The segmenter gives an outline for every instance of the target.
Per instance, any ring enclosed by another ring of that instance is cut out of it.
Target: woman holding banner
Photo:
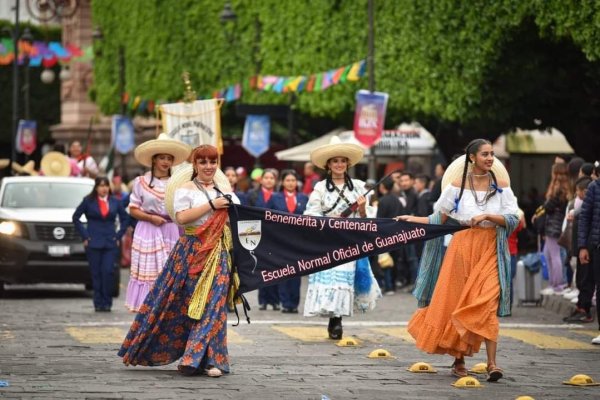
[[[274,193],[273,194],[267,204],[267,208],[294,214],[303,214],[307,205],[308,197],[303,193],[298,191],[298,178],[294,170],[289,169],[281,172],[281,191]],[[277,285],[283,313],[297,313],[300,300],[300,295],[301,277],[295,277]]]
[[[494,382],[503,377],[503,371],[496,365],[496,355],[499,324],[497,316],[510,315],[510,261],[508,249],[508,237],[519,223],[517,201],[509,186],[509,176],[501,162],[494,157],[491,143],[484,139],[476,139],[467,146],[465,155],[455,160],[446,171],[442,180],[442,194],[435,206],[434,213],[428,217],[402,216],[397,218],[410,222],[443,224],[450,218],[473,228],[455,233],[442,260],[443,237],[426,242],[414,293],[419,301],[419,307],[409,322],[408,331],[415,338],[417,347],[429,353],[448,354],[455,357],[451,372],[458,377],[468,376],[464,358],[478,352],[483,341],[486,346],[488,381]]]
[[[229,254],[232,244],[228,221],[227,209],[231,202],[239,204],[239,200],[232,191],[225,175],[219,170],[217,149],[210,145],[200,145],[191,152],[192,166],[179,168],[168,184],[165,201],[169,215],[185,228],[185,234],[179,238],[155,284],[146,298],[118,354],[122,357],[125,364],[151,366],[164,365],[180,360],[178,370],[185,375],[205,374],[211,377],[217,377],[229,372],[229,364],[226,340],[227,303],[233,305],[233,295],[238,286],[239,280],[230,277],[231,260]]]
[[[354,308],[364,311],[373,309],[381,293],[373,275],[367,259],[361,259],[310,275],[305,303],[304,316],[320,316],[329,318],[328,332],[330,339],[341,339],[343,333],[342,316],[353,316]],[[365,196],[365,182],[349,178],[348,169],[363,159],[363,147],[354,144],[342,143],[338,137],[334,136],[329,144],[318,147],[311,152],[311,162],[327,172],[326,179],[318,182],[310,196],[304,215],[335,217],[340,217],[347,208],[353,205],[359,206],[349,216],[349,218],[365,218],[374,214],[374,210],[368,206]]]
[[[190,146],[177,140],[172,139],[162,132],[157,139],[147,141],[139,145],[134,152],[134,156],[139,163],[150,168],[149,172],[135,179],[129,201],[130,214],[137,222],[133,236],[131,248],[130,280],[128,284],[125,305],[131,312],[137,312],[145,299],[167,259],[180,234],[178,227],[167,214],[164,201],[165,191],[169,179],[171,175],[171,168],[187,160],[191,152]]]

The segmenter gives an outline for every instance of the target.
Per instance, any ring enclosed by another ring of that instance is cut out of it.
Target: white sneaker
[[[570,300],[572,302],[570,303],[577,304],[578,302],[578,297],[576,297]]]
[[[574,298],[577,298],[579,294],[579,290],[575,289],[567,293],[563,294],[563,297],[566,299],[570,300]]]
[[[546,288],[541,290],[540,293],[540,294],[545,295],[553,295],[555,292],[553,288],[552,287],[548,287]]]
[[[600,335],[598,335],[598,336],[591,340],[591,343],[596,345],[600,345]]]

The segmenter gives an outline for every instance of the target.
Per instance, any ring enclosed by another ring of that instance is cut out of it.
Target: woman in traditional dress
[[[274,193],[267,204],[267,208],[279,211],[302,215],[305,210],[308,198],[304,193],[298,191],[298,177],[294,170],[289,169],[281,172],[281,191]],[[278,291],[283,313],[298,313],[298,307],[300,300],[300,295],[301,277],[296,277],[278,284]]]
[[[125,302],[125,306],[132,312],[137,312],[145,299],[167,259],[180,234],[178,226],[173,222],[166,212],[164,203],[165,189],[171,174],[171,168],[187,160],[191,152],[190,146],[177,140],[172,139],[162,132],[157,139],[147,141],[138,146],[133,153],[139,163],[150,168],[149,172],[135,179],[129,201],[130,215],[137,220],[132,242],[130,275]]]
[[[232,243],[228,220],[227,209],[231,202],[240,204],[225,176],[218,168],[218,150],[212,145],[201,145],[192,151],[193,174],[188,167],[182,167],[174,174],[167,189],[166,202],[167,210],[177,222],[185,227],[185,234],[179,238],[155,284],[143,304],[118,354],[122,357],[125,364],[151,366],[164,365],[180,360],[178,370],[185,375],[206,374],[211,377],[218,377],[229,372],[229,360],[226,341],[227,305],[233,306],[233,294],[237,289],[239,281],[230,277],[231,261],[229,255]],[[230,286],[230,278],[234,280]]]
[[[415,338],[417,347],[429,353],[448,354],[455,357],[451,372],[458,377],[468,376],[464,358],[478,352],[482,342],[486,344],[488,381],[496,381],[503,376],[503,371],[496,365],[496,355],[499,327],[498,316],[510,315],[510,261],[507,239],[519,222],[517,201],[509,185],[509,179],[506,170],[494,156],[491,143],[483,139],[476,139],[467,146],[465,155],[455,160],[445,173],[442,182],[442,193],[434,208],[434,214],[428,217],[402,216],[398,218],[410,222],[443,224],[450,218],[472,228],[455,233],[442,260],[443,237],[427,241],[421,261],[419,273],[414,293],[419,301],[419,307],[409,322],[408,331]]]
[[[336,267],[309,275],[309,281],[304,308],[304,316],[319,316],[329,318],[328,332],[330,339],[341,339],[343,334],[342,317],[352,316],[355,308],[362,311],[366,311],[375,308],[376,300],[382,295],[373,275],[367,258],[349,262]],[[363,149],[356,144],[341,143],[338,137],[334,136],[329,144],[318,147],[311,152],[311,160],[313,164],[327,172],[326,179],[318,182],[311,194],[304,214],[315,216],[340,217],[343,211],[353,204],[358,206],[347,218],[363,218],[374,215],[374,211],[367,203],[363,181],[349,178],[348,170],[363,158]],[[357,287],[367,288],[361,293],[355,289],[355,282]]]

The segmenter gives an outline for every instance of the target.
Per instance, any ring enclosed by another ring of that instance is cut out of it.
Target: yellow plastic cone
[[[337,346],[342,347],[355,347],[359,345],[359,341],[356,339],[352,337],[346,337],[348,338],[343,338],[336,343]]]
[[[436,373],[437,371],[429,364],[425,362],[417,362],[407,369],[408,371],[416,373]]]
[[[575,386],[596,386],[600,385],[600,383],[598,383],[594,382],[592,378],[590,376],[583,374],[578,374],[571,377],[569,381],[563,381],[563,384]]]
[[[480,363],[473,365],[473,366],[469,371],[469,372],[477,374],[487,374],[487,364],[485,363]]]
[[[389,352],[390,351],[388,351],[384,349],[377,349],[368,354],[368,358],[393,358]]]
[[[463,377],[458,379],[456,382],[451,385],[458,388],[479,388],[483,387],[477,379],[473,377],[467,376],[468,377]]]

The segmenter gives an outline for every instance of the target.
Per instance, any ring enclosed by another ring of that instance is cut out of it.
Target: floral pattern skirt
[[[227,252],[223,253],[216,272],[212,288],[209,294],[204,312],[200,320],[191,319],[187,314],[188,306],[200,275],[190,276],[188,272],[191,255],[199,251],[201,243],[195,236],[185,235],[180,237],[172,251],[164,267],[140,309],[118,353],[126,365],[158,366],[172,363],[180,359],[179,370],[195,368],[200,372],[212,365],[225,373],[229,372],[229,365],[226,336],[227,320],[226,298],[229,287],[229,271],[227,265]]]

